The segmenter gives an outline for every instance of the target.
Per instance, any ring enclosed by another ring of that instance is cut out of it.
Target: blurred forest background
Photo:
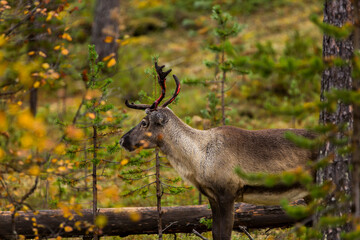
[[[322,55],[322,33],[319,27],[323,12],[323,2],[307,0],[151,0],[116,0],[102,1],[88,0],[24,1],[0,0],[0,210],[14,212],[26,210],[62,209],[66,212],[87,208],[127,207],[156,206],[159,195],[155,193],[157,183],[162,188],[161,201],[163,206],[189,205],[207,202],[195,189],[179,178],[176,172],[170,168],[166,159],[161,156],[161,183],[155,179],[154,150],[145,150],[132,153],[125,152],[118,144],[121,135],[137,124],[145,113],[125,108],[124,99],[150,104],[160,92],[153,67],[155,59],[180,78],[182,89],[176,102],[170,106],[177,115],[192,127],[206,129],[224,124],[249,129],[315,127],[319,122],[320,81],[323,68]],[[278,230],[268,233],[260,232],[259,239],[270,239]],[[171,95],[175,85],[169,77],[167,97]],[[105,219],[98,219],[98,226],[104,224]],[[233,239],[248,239],[239,234]],[[95,44],[96,52],[89,44]]]

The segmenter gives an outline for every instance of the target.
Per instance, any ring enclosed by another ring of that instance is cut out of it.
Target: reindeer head
[[[172,97],[163,104],[159,109],[158,106],[165,96],[166,90],[166,77],[171,71],[171,69],[165,72],[161,71],[165,66],[158,66],[156,61],[155,63],[155,68],[158,75],[158,82],[161,87],[161,94],[157,100],[151,105],[129,103],[126,99],[125,103],[127,107],[135,109],[145,110],[147,116],[144,117],[140,123],[128,132],[121,137],[120,141],[120,145],[129,151],[133,151],[137,148],[153,148],[160,145],[163,135],[163,129],[168,120],[169,109],[165,107],[172,102],[180,92],[180,84],[178,79],[174,74],[173,77],[176,83],[176,89]]]

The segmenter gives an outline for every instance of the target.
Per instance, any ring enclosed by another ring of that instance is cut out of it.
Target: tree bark
[[[91,223],[93,219],[92,210],[81,210],[81,215],[75,214],[71,220],[64,218],[62,210],[40,210],[38,214],[19,212],[15,220],[17,233],[28,238],[34,238],[33,223],[36,222],[38,230],[38,237],[55,237],[59,236],[66,237],[93,236],[84,225],[84,222]],[[157,224],[158,212],[156,207],[138,207],[140,208],[99,209],[98,215],[104,215],[107,219],[107,224],[99,233],[104,236],[123,236],[141,234],[158,234]],[[280,206],[256,206],[238,202],[235,206],[235,214],[234,229],[239,231],[238,226],[245,226],[248,228],[260,228],[287,227],[294,224],[296,220],[288,216]],[[163,230],[164,234],[177,233],[191,233],[193,229],[199,232],[211,231],[205,225],[198,223],[201,218],[211,218],[211,211],[207,205],[196,205],[196,206],[162,207],[163,212],[162,221],[164,228]],[[0,239],[9,239],[11,236],[11,212],[0,212]],[[64,231],[66,226],[70,226],[73,230],[69,232]],[[81,222],[80,229],[75,226],[77,221]],[[63,229],[59,226],[63,223]]]
[[[95,8],[95,14],[92,32],[92,42],[95,46],[97,52],[99,56],[99,60],[102,61],[103,58],[112,54],[114,54],[115,59],[117,59],[117,53],[118,45],[116,40],[119,36],[119,18],[120,10],[119,8],[120,4],[120,0],[97,0]],[[106,41],[106,36],[108,38]]]
[[[325,181],[332,181],[336,189],[325,200],[327,209],[333,209],[332,214],[336,216],[340,216],[351,213],[351,206],[350,202],[339,205],[338,199],[335,194],[339,194],[351,195],[351,176],[349,168],[351,158],[351,154],[341,155],[337,152],[338,146],[331,141],[327,141],[320,150],[320,159],[327,157],[333,157],[331,163],[326,167],[318,171],[316,177],[317,183],[321,184]],[[352,86],[351,67],[350,63],[342,66],[335,66],[325,69],[322,75],[321,86],[321,93],[320,98],[322,102],[326,102],[326,93],[336,89],[342,89],[351,90]],[[353,124],[351,106],[338,101],[336,109],[333,113],[323,109],[320,114],[319,122],[324,125],[329,124],[339,127],[335,137],[337,140],[344,139],[352,128]],[[324,10],[324,22],[341,28],[346,22],[352,22],[352,6],[350,0],[326,0]],[[334,57],[340,57],[341,59],[350,61],[353,55],[353,46],[352,39],[338,40],[330,36],[324,35],[323,40],[323,56],[325,61]],[[351,231],[351,224],[345,224],[344,226],[336,227],[330,227],[323,230],[323,239],[340,239],[340,231]]]
[[[157,147],[155,150],[156,166],[155,164],[156,172],[156,190],[157,204],[158,220],[157,218],[158,226],[158,236],[159,240],[162,240],[163,238],[162,218],[162,216],[163,214],[161,202],[163,194],[162,185],[160,178],[160,163],[159,150]]]
[[[353,120],[354,122],[353,127],[352,144],[352,148],[354,149],[352,162],[353,168],[352,191],[353,195],[354,211],[353,215],[354,219],[360,219],[360,107],[358,104],[354,104],[353,109]],[[360,49],[360,0],[354,0],[354,52],[359,53]],[[358,74],[353,80],[353,91],[358,92],[360,91],[360,77]],[[359,61],[359,55],[354,56],[354,61],[358,61]],[[355,71],[360,72],[360,69],[354,69]],[[353,227],[355,228],[356,223],[354,221]],[[355,67],[357,63],[355,62]]]

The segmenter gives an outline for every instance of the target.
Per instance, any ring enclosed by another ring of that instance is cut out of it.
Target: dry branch
[[[38,214],[19,212],[15,220],[16,226],[16,232],[29,238],[34,237],[32,218],[35,218],[37,223],[39,236],[53,237],[58,236],[68,237],[87,236],[87,227],[82,227],[79,231],[74,224],[78,221],[90,223],[93,221],[92,210],[82,210],[82,216],[75,214],[73,220],[64,219],[62,210],[40,210]],[[123,236],[139,234],[158,234],[157,223],[158,213],[156,207],[136,207],[116,209],[111,208],[99,209],[98,215],[104,215],[107,219],[107,224],[102,230],[102,235],[113,236]],[[296,221],[285,214],[281,207],[277,206],[257,206],[241,203],[235,204],[235,215],[234,230],[239,230],[239,225],[249,228],[261,228],[284,227],[293,225]],[[204,225],[199,223],[200,218],[211,218],[211,212],[207,205],[199,205],[195,206],[163,207],[162,221],[164,230],[164,234],[175,233],[191,233],[194,229],[199,232],[211,231]],[[7,239],[11,237],[11,212],[0,212],[0,239]],[[73,231],[69,232],[65,232],[64,228],[59,227],[61,224],[72,227]],[[139,220],[134,222],[135,216],[139,216]]]

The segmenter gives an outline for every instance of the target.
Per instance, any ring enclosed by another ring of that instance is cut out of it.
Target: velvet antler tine
[[[165,80],[167,75],[173,70],[171,69],[167,70],[169,71],[163,72],[162,70],[165,66],[166,65],[158,66],[157,62],[155,62],[155,68],[158,75],[158,81],[161,81],[159,80],[163,81]]]
[[[173,70],[170,69],[164,73],[162,69],[166,66],[165,65],[159,66],[156,61],[155,63],[155,67],[157,74],[158,82],[161,88],[161,93],[158,99],[151,105],[143,104],[139,104],[129,103],[127,99],[125,102],[125,105],[130,108],[144,110],[148,109],[151,110],[156,110],[158,106],[165,96],[166,92],[166,78],[168,74]],[[177,86],[174,94],[172,98],[168,100],[164,105],[163,103],[163,107],[165,107],[175,99],[175,98],[178,94],[180,90],[180,85],[179,81],[175,75],[173,75],[174,78]]]
[[[156,109],[159,104],[163,99],[165,97],[166,91],[166,76],[173,70],[171,69],[167,70],[169,71],[163,72],[162,70],[165,66],[166,65],[158,66],[157,62],[155,62],[155,68],[158,75],[158,82],[161,88],[161,94],[157,100],[151,105],[150,109]]]
[[[173,96],[162,105],[162,107],[165,107],[172,102],[173,102],[179,93],[181,88],[179,79],[178,79],[176,75],[173,75],[174,81],[175,79],[176,87],[175,91],[173,95]]]
[[[125,105],[130,108],[135,109],[144,110],[151,107],[150,105],[144,104],[139,104],[129,103],[129,101],[127,100],[125,100]]]

